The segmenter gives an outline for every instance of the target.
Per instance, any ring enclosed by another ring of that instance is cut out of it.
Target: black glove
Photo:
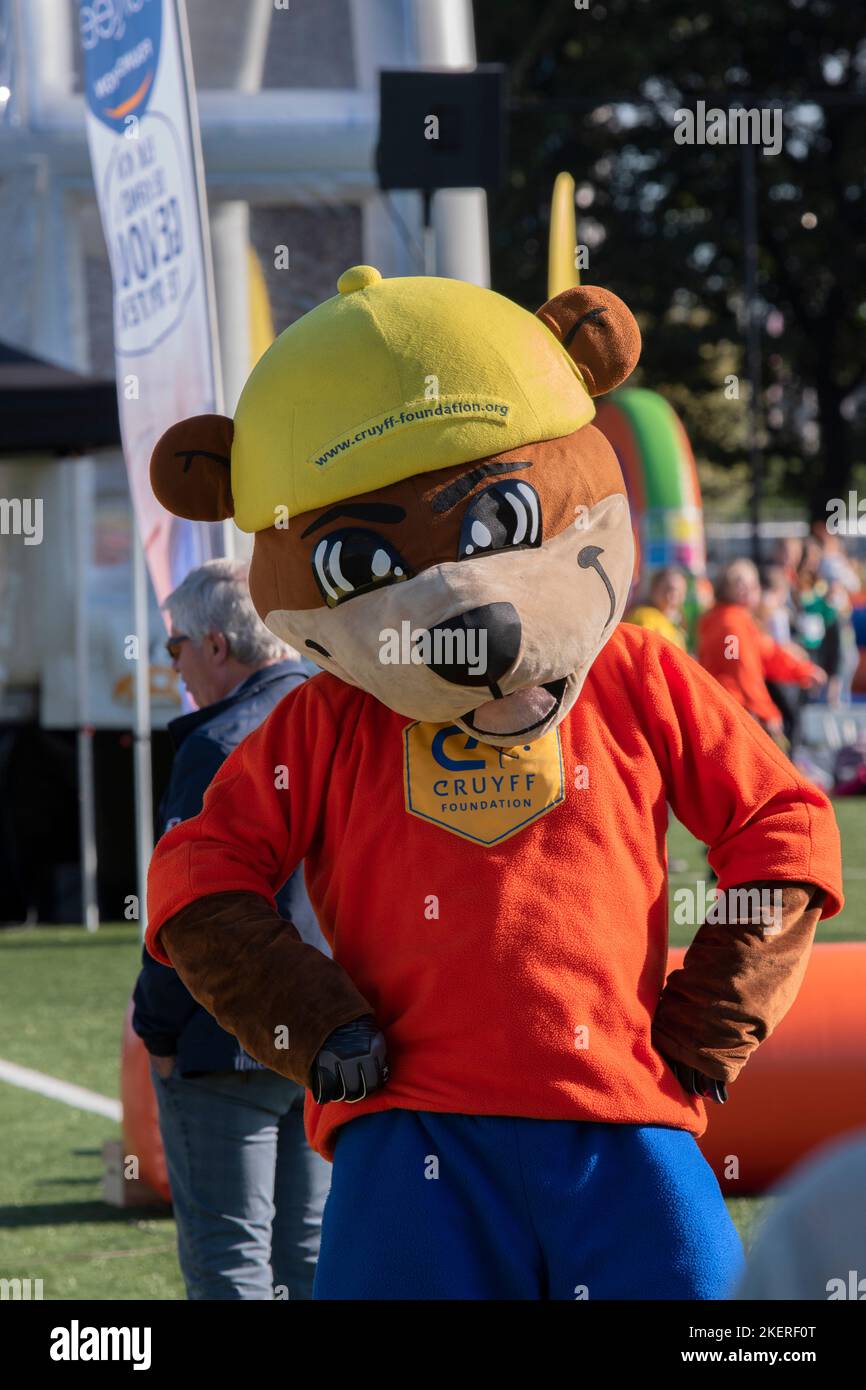
[[[665,1057],[665,1060],[674,1072],[679,1082],[687,1094],[700,1096],[706,1099],[711,1099],[720,1105],[726,1103],[728,1097],[725,1083],[708,1077],[694,1068],[680,1062]]]
[[[385,1040],[372,1015],[367,1015],[340,1026],[329,1035],[314,1060],[311,1072],[310,1088],[317,1103],[322,1104],[334,1101],[358,1102],[384,1085],[389,1075]]]

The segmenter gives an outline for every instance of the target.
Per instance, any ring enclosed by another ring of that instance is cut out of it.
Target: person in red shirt
[[[342,275],[338,295],[293,324],[252,371],[233,420],[208,415],[173,426],[156,447],[150,473],[158,498],[177,514],[217,521],[231,515],[255,535],[249,583],[255,607],[271,629],[324,668],[233,751],[209,789],[201,813],[161,838],[149,874],[147,946],[260,1062],[308,1086],[307,1136],[334,1163],[314,1296],[318,1298],[721,1298],[739,1273],[742,1251],[715,1177],[694,1142],[706,1125],[704,1097],[723,1104],[727,1086],[794,1001],[818,922],[842,906],[838,833],[827,797],[803,779],[743,708],[687,655],[655,634],[621,622],[633,575],[633,531],[616,454],[593,424],[593,397],[626,379],[639,354],[639,329],[625,304],[597,286],[564,291],[533,316],[485,289],[433,277],[385,280],[369,266]],[[667,977],[667,806],[707,845],[723,898],[699,928],[682,968]],[[311,902],[334,957],[311,950],[275,912],[273,892],[302,858]]]
[[[759,627],[754,615],[761,601],[761,588],[757,567],[747,559],[737,559],[726,567],[717,586],[717,603],[700,619],[697,656],[701,665],[728,691],[731,696],[773,736],[780,737],[783,731],[782,714],[768,692],[767,681],[796,685],[806,689],[822,684],[826,679],[824,673],[808,659],[781,645]]]

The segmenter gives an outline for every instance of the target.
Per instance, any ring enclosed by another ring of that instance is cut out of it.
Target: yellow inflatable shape
[[[576,241],[576,223],[574,198],[575,186],[573,177],[568,172],[560,172],[555,181],[551,204],[548,261],[548,299],[580,284],[580,275],[575,263]]]
[[[248,247],[247,255],[248,271],[248,302],[250,354],[250,370],[257,363],[274,341],[275,333],[266,283],[258,256],[252,247]]]

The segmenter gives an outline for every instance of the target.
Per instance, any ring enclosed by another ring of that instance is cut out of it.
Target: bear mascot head
[[[559,725],[577,699],[588,668],[622,616],[632,580],[634,543],[623,481],[614,451],[593,423],[594,399],[628,377],[640,353],[640,332],[628,307],[607,290],[587,286],[566,290],[533,315],[492,291],[445,278],[383,278],[374,267],[356,266],[339,277],[338,294],[292,324],[261,358],[243,389],[234,419],[208,414],[179,422],[160,439],[151,466],[152,488],[166,509],[188,519],[215,521],[231,517],[242,530],[255,533],[249,583],[256,610],[270,629],[326,670],[414,720],[455,724],[475,738],[498,747],[534,741]]]

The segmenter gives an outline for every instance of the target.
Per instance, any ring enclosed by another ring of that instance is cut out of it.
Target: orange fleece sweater
[[[760,628],[745,606],[725,603],[716,605],[701,618],[698,639],[698,661],[746,710],[764,723],[771,724],[781,721],[780,712],[770,696],[766,683],[768,679],[781,684],[788,683],[806,687],[810,684],[814,670],[813,664],[788,651]]]
[[[654,634],[623,623],[595,660],[578,701],[553,737],[561,754],[544,813],[499,812],[523,827],[489,845],[490,804],[507,791],[519,808],[525,774],[455,730],[440,738],[438,763],[404,765],[414,725],[366,694],[324,673],[291,693],[228,759],[207,792],[201,814],[166,833],[156,849],[150,875],[148,946],[157,959],[170,963],[159,945],[159,927],[183,907],[206,895],[237,890],[256,893],[269,900],[303,857],[311,900],[336,958],[372,1006],[387,1038],[393,1074],[384,1089],[359,1104],[307,1105],[307,1133],[313,1146],[330,1157],[336,1127],[358,1115],[389,1108],[665,1125],[702,1133],[706,1123],[703,1101],[687,1097],[651,1042],[651,1024],[664,982],[667,954],[666,830],[669,804],[687,828],[707,842],[721,889],[759,879],[814,883],[826,891],[823,917],[837,913],[841,904],[839,835],[827,797],[804,779],[758,727],[693,660]],[[440,804],[451,829],[435,822]]]

